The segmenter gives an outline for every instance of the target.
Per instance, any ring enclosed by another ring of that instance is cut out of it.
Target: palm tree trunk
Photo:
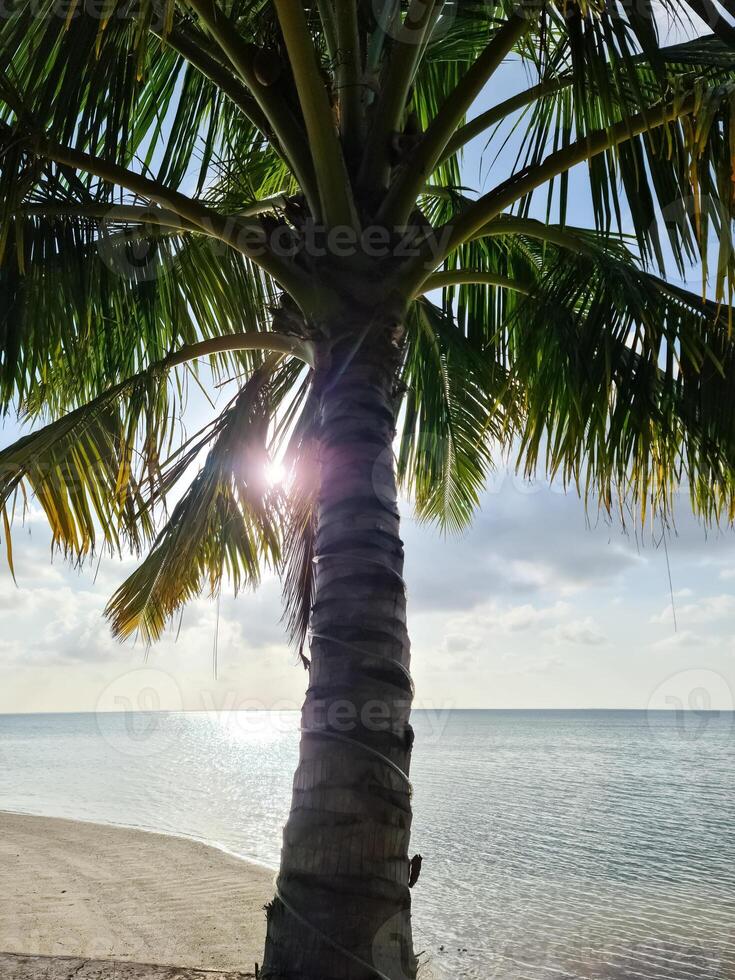
[[[412,698],[403,567],[392,444],[395,430],[394,391],[399,352],[389,329],[376,341],[372,325],[369,344],[344,343],[317,372],[320,395],[320,470],[315,601],[311,619],[311,662],[308,691],[302,714],[300,758],[294,782],[292,809],[285,829],[277,896],[269,909],[265,960],[261,977],[273,980],[414,980],[417,972],[411,933],[408,853],[411,819],[411,792],[408,778],[413,732],[408,720]]]

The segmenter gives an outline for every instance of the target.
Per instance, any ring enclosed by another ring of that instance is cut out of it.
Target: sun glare
[[[282,485],[285,479],[286,474],[284,464],[276,460],[271,460],[266,464],[265,471],[266,480],[269,486],[274,487]]]

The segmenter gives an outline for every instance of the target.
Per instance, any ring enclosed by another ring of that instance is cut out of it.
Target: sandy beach
[[[169,836],[88,823],[0,812],[0,955],[0,969],[0,977],[15,980],[45,976],[106,979],[105,965],[112,961],[129,965],[115,973],[119,980],[188,980],[192,970],[209,970],[208,980],[219,980],[234,973],[251,973],[262,956],[265,926],[263,904],[273,896],[272,872],[199,843]],[[48,974],[48,965],[38,957],[54,957],[54,970]],[[138,967],[131,964],[155,964],[156,968],[177,967],[180,971]]]

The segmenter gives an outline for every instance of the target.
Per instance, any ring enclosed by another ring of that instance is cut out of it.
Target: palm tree
[[[283,575],[286,624],[309,672],[299,759],[261,976],[270,980],[413,980],[418,966],[411,939],[409,876],[411,707],[412,695],[397,487],[412,497],[418,516],[455,530],[469,523],[494,457],[512,450],[529,475],[540,465],[607,511],[632,504],[667,519],[677,487],[687,482],[693,507],[708,521],[735,515],[735,364],[729,306],[735,129],[735,32],[711,0],[690,0],[714,32],[667,48],[648,9],[599,0],[513,4],[432,0],[105,0],[101,3],[14,0],[0,21],[1,399],[32,422],[30,433],[0,453],[0,500],[11,569],[10,524],[31,495],[49,518],[55,547],[77,562],[104,548],[148,553],[107,607],[115,635],[154,641],[185,602],[203,592],[256,585],[265,567]],[[238,391],[217,419],[183,438],[178,412],[192,378],[206,386],[234,377]],[[517,156],[500,153],[483,194],[462,188],[461,151],[476,137],[498,147],[510,134]],[[709,301],[668,280],[664,272],[700,262],[715,294]],[[570,192],[591,202],[592,229],[572,227],[565,218]],[[282,460],[290,476],[280,489],[263,477],[268,458]],[[719,240],[716,263],[706,261],[711,236]]]

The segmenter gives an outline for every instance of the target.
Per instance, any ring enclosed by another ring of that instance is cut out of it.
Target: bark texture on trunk
[[[321,484],[318,515],[316,592],[311,621],[311,662],[308,691],[302,714],[302,737],[290,816],[285,829],[277,896],[269,910],[265,960],[261,977],[274,980],[414,980],[417,967],[411,932],[408,852],[411,821],[411,794],[408,779],[413,733],[408,720],[412,698],[403,567],[392,444],[395,430],[394,391],[398,354],[388,328],[380,339],[339,345],[319,372]]]

